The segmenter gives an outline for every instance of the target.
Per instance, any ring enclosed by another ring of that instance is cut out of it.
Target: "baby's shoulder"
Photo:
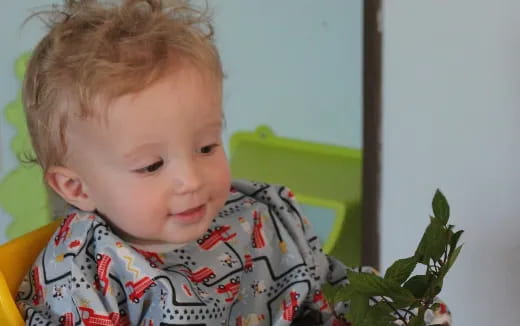
[[[83,246],[88,239],[92,237],[97,227],[102,226],[106,227],[106,223],[97,215],[95,213],[82,211],[77,209],[71,209],[63,219],[59,227],[56,229],[47,246],[53,249],[64,251],[68,251],[70,250],[75,251],[79,247]]]
[[[94,241],[97,233],[104,232],[108,227],[104,220],[94,213],[82,211],[72,207],[63,218],[61,223],[57,228],[38,257],[39,262],[44,263],[50,262],[61,268],[68,269],[72,266],[79,256],[84,255],[87,250],[87,246]]]
[[[33,287],[40,288],[47,287],[53,291],[69,285],[76,275],[82,277],[90,274],[94,275],[96,271],[95,257],[89,257],[87,247],[92,245],[96,227],[105,223],[97,215],[75,209],[71,209],[67,215],[63,218],[61,223],[57,228],[34,262],[21,284],[19,290],[19,296],[23,299],[25,294],[30,293]]]

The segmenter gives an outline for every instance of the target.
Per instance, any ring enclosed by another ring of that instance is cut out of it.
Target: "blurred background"
[[[393,0],[381,2],[378,28],[381,33],[382,85],[380,157],[380,189],[372,195],[379,197],[378,229],[372,230],[375,242],[380,235],[379,264],[384,271],[395,259],[411,256],[428,221],[431,199],[436,188],[440,188],[449,200],[452,210],[451,223],[465,230],[463,252],[445,281],[442,297],[452,309],[455,325],[517,325],[520,318],[517,303],[520,298],[520,215],[520,171],[520,20],[520,2],[513,0],[492,1],[480,0]],[[306,0],[248,2],[236,0],[210,2],[214,6],[217,41],[227,76],[224,93],[227,127],[225,134],[226,143],[239,130],[253,131],[258,125],[268,125],[276,135],[288,139],[330,145],[362,151],[362,132],[378,134],[376,130],[363,130],[363,6],[372,1],[340,0],[321,2]],[[21,85],[14,70],[16,59],[32,48],[43,34],[42,26],[35,19],[22,29],[21,24],[32,8],[50,4],[42,0],[26,0],[22,2],[6,2],[0,11],[2,48],[0,52],[0,109],[16,100]],[[0,113],[0,181],[20,168],[10,144],[17,131]],[[11,238],[8,228],[14,223],[13,216],[3,211],[0,215],[0,244]],[[34,222],[15,221],[24,224],[19,230],[28,230],[37,226]],[[25,196],[25,192],[14,192],[15,197]]]

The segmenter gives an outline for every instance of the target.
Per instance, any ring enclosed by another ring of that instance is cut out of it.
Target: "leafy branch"
[[[430,223],[427,227],[413,256],[395,261],[388,269],[383,277],[360,271],[347,271],[349,284],[338,289],[335,294],[334,301],[350,301],[350,308],[345,317],[356,326],[386,326],[398,324],[408,326],[425,326],[425,311],[438,309],[439,305],[434,300],[441,290],[445,276],[453,265],[463,247],[457,245],[463,230],[455,231],[454,225],[448,224],[450,213],[449,205],[444,195],[437,189],[432,202],[433,214],[430,218]],[[418,265],[424,265],[426,271],[422,274],[412,275]]]

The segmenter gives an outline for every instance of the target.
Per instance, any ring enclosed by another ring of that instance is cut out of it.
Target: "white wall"
[[[520,0],[461,0],[457,1],[439,0],[393,0],[384,2],[383,19],[384,41],[382,185],[381,221],[382,243],[382,265],[386,267],[395,259],[411,255],[427,223],[431,198],[436,187],[440,187],[452,205],[452,222],[466,231],[463,240],[466,246],[445,283],[442,295],[454,312],[455,325],[520,325],[520,320],[520,183],[520,5]]]

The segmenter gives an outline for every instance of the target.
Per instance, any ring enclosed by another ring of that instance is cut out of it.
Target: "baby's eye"
[[[162,167],[164,163],[163,159],[158,161],[154,163],[142,168],[136,170],[136,172],[141,173],[152,173],[156,171]]]
[[[220,145],[217,144],[214,144],[210,145],[204,146],[198,149],[198,152],[202,154],[211,154],[214,150],[214,149]]]

